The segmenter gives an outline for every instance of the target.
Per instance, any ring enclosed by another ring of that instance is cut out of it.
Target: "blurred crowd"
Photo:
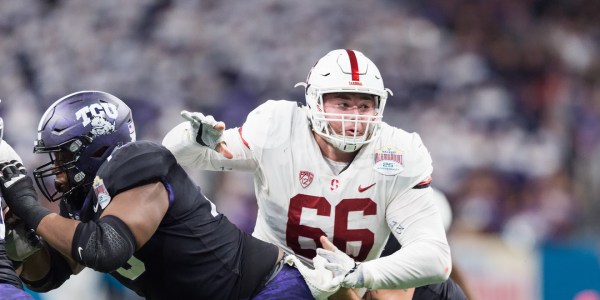
[[[30,169],[42,163],[31,151],[40,114],[59,97],[80,90],[104,90],[123,99],[132,107],[139,139],[160,141],[167,131],[182,120],[178,113],[183,109],[211,114],[231,127],[240,126],[251,109],[270,98],[304,101],[303,90],[292,87],[304,79],[315,60],[334,48],[352,48],[362,51],[378,65],[386,85],[394,92],[383,115],[386,123],[420,133],[434,160],[434,185],[448,196],[454,212],[454,223],[451,233],[493,233],[519,245],[534,246],[544,242],[587,238],[599,230],[600,162],[600,2],[592,0],[433,0],[429,1],[289,0],[237,1],[233,0],[107,1],[26,1],[0,2],[0,115],[5,119],[5,139],[15,146]],[[198,180],[222,211],[247,231],[252,230],[256,210],[251,176],[225,173],[194,173]]]

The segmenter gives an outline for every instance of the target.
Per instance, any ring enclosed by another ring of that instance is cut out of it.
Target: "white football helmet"
[[[328,143],[345,152],[354,152],[371,141],[378,135],[381,128],[382,116],[388,95],[393,93],[385,87],[381,75],[376,65],[360,51],[345,49],[338,49],[330,52],[319,60],[312,68],[308,75],[306,82],[299,82],[296,86],[305,86],[305,96],[313,131],[325,138]],[[326,113],[323,108],[323,95],[329,93],[338,93],[340,92],[362,93],[374,95],[376,100],[376,115],[367,119],[364,115]],[[363,135],[347,135],[343,129],[341,135],[333,131],[329,125],[330,120],[345,123],[350,122],[363,123],[366,129]]]

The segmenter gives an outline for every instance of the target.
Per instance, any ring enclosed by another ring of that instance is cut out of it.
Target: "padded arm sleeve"
[[[77,262],[100,272],[108,273],[114,271],[126,263],[128,259],[132,256],[136,248],[134,235],[125,223],[115,216],[110,215],[102,217],[98,222],[91,222],[81,223],[77,226],[73,240],[71,255]]]

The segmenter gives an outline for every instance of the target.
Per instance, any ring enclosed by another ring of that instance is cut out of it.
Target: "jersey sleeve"
[[[293,130],[292,125],[294,123],[292,119],[296,116],[295,111],[299,109],[297,102],[281,100],[269,100],[264,103],[252,111],[248,116],[240,131],[240,136],[242,141],[252,152],[255,158],[259,161],[262,159],[263,150],[274,148],[288,141]]]
[[[225,130],[223,134],[223,139],[229,149],[234,156],[231,160],[226,158],[216,151],[208,147],[198,144],[195,140],[191,123],[186,121],[173,128],[163,139],[162,144],[172,152],[178,163],[184,166],[205,170],[220,171],[246,171],[250,172],[255,170],[257,166],[251,151],[244,143],[241,137],[239,128],[233,128]]]
[[[409,148],[409,155],[406,156],[405,161],[407,167],[404,171],[400,173],[401,176],[410,177],[415,177],[418,181],[418,183],[429,179],[433,171],[432,160],[430,154],[428,150],[422,141],[420,135],[416,133],[411,134],[412,139]]]
[[[432,180],[432,176],[433,168],[431,156],[428,150],[417,133],[409,133],[400,131],[396,131],[388,140],[389,143],[403,149],[402,154],[402,163],[403,167],[402,171],[397,174],[397,182],[403,182],[402,186],[408,185],[410,188],[421,189],[429,187]]]
[[[23,161],[20,157],[14,150],[6,141],[2,140],[0,140],[0,161],[10,161],[15,160],[21,162]]]
[[[170,169],[177,165],[176,158],[164,147],[155,143],[145,141],[141,141],[127,144],[115,151],[101,167],[97,174],[97,178],[101,179],[110,196],[114,196],[126,190],[149,183],[160,181],[167,176]]]
[[[424,189],[410,189],[400,198],[393,201],[388,207],[386,213],[386,219],[392,233],[391,238],[396,238],[402,246],[401,249],[388,256],[363,263],[361,267],[365,277],[365,286],[371,289],[391,289],[406,288],[442,282],[447,279],[451,271],[451,255],[441,218],[434,202],[431,188]]]

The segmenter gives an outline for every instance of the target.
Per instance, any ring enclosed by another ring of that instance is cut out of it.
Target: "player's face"
[[[58,173],[55,178],[55,187],[57,191],[63,193],[69,190],[69,181],[67,171],[65,171]],[[64,151],[54,152],[54,167],[58,167],[65,164],[69,162],[73,159],[73,155],[71,153]]]
[[[366,123],[354,121],[358,118],[359,121],[368,121],[374,119],[371,117],[377,114],[376,109],[375,96],[361,93],[331,93],[323,95],[324,112],[337,115],[333,116],[328,115],[329,125],[336,134],[340,135],[344,132],[346,136],[351,136],[355,134],[358,136],[364,135],[366,129]]]

